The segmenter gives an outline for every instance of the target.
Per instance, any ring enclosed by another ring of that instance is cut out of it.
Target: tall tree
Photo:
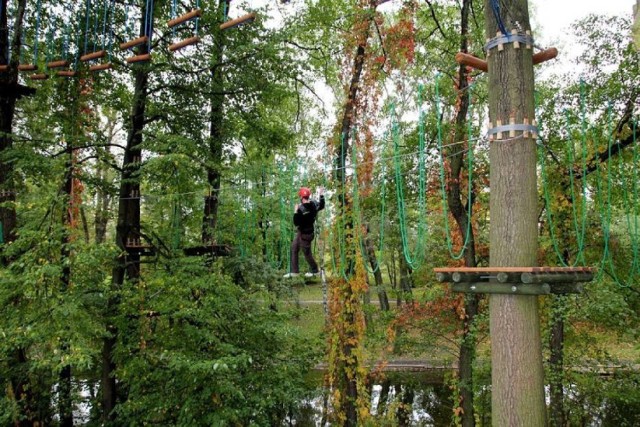
[[[530,296],[491,294],[490,299],[490,326],[492,342],[492,423],[496,426],[544,426],[546,421],[538,297]],[[490,263],[492,267],[533,266],[537,265],[537,203],[536,142],[532,132],[511,141],[492,141],[490,148],[491,217],[490,238]],[[503,51],[499,52],[497,46],[489,51],[488,65],[489,85],[489,118],[493,128],[499,123],[509,123],[512,116],[516,123],[534,122],[534,81],[531,49],[517,48],[514,43],[506,43]],[[485,35],[491,40],[499,30],[505,31],[504,23],[518,22],[525,29],[530,29],[527,0],[500,1],[486,0],[485,5]]]

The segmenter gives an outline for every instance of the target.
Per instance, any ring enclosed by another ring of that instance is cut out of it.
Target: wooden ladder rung
[[[195,36],[193,37],[192,37],[170,45],[168,49],[170,50],[168,51],[174,52],[183,48],[187,46],[197,44],[201,41],[200,37],[196,36]]]
[[[256,16],[256,13],[252,12],[252,13],[247,14],[232,20],[227,21],[220,25],[220,30],[224,30],[235,27],[241,25],[245,23],[249,23],[255,20]]]
[[[80,61],[85,62],[96,59],[102,58],[106,55],[106,51],[105,50],[102,50],[94,52],[87,54],[86,54],[80,57]]]
[[[38,74],[33,74],[28,77],[33,80],[45,80],[49,78],[50,77],[46,74],[42,73]]]
[[[121,50],[127,50],[140,45],[143,44],[148,43],[148,36],[145,35],[124,43],[121,43],[119,46]]]
[[[147,53],[148,54],[135,55],[137,56],[130,57],[126,59],[126,62],[131,64],[132,63],[144,62],[152,60],[151,59],[151,54]]]
[[[3,64],[1,65],[0,66],[0,72],[4,72],[8,71],[9,67],[7,64]]]
[[[52,69],[59,68],[67,67],[69,64],[70,63],[66,60],[58,60],[54,61],[47,63],[47,67]]]
[[[194,9],[189,12],[181,16],[175,18],[167,22],[168,27],[171,28],[178,25],[191,20],[202,15],[202,10],[200,9]]]
[[[29,71],[36,71],[38,68],[36,64],[19,64],[18,67],[18,71],[24,72]]]
[[[57,76],[62,77],[75,77],[76,75],[76,71],[66,70],[62,71],[58,71],[56,74]]]
[[[112,68],[112,64],[110,63],[100,63],[102,64],[98,64],[90,66],[89,70],[92,71],[100,71],[110,69]]]

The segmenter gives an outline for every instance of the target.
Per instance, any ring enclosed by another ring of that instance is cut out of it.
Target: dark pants
[[[312,273],[318,273],[318,266],[312,255],[311,246],[314,236],[313,234],[304,234],[298,231],[291,245],[291,273],[299,273],[299,252],[301,248],[306,260],[310,267]]]

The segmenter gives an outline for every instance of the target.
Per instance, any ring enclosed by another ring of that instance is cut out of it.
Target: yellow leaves
[[[464,415],[464,411],[462,407],[459,406],[453,410],[454,414],[456,417],[460,417],[463,413]]]

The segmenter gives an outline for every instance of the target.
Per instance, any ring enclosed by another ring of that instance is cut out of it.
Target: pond
[[[373,425],[394,426],[452,426],[453,411],[456,405],[454,401],[454,390],[449,386],[448,379],[453,375],[452,371],[445,372],[439,370],[416,372],[393,372],[385,373],[384,378],[372,379],[370,389],[370,406]],[[612,427],[640,426],[640,373],[627,371],[605,376],[594,373],[567,373],[571,381],[565,389],[565,399],[564,406],[567,426]],[[309,383],[315,390],[312,397],[303,401],[292,416],[286,421],[285,425],[304,426],[323,426],[322,419],[326,420],[326,400],[321,386],[324,372],[315,371],[308,376]],[[487,369],[478,369],[475,396],[476,426],[491,426],[491,415],[490,374]],[[549,403],[548,387],[547,389],[547,403]],[[331,425],[326,421],[325,426]]]

